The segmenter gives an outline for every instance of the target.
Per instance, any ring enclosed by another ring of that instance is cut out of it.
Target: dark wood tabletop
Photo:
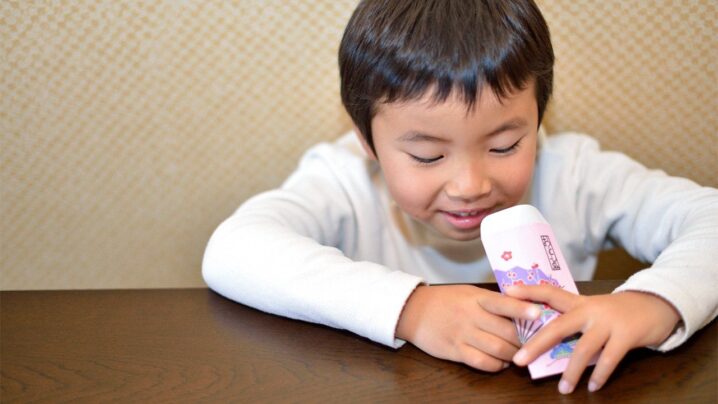
[[[561,396],[557,390],[558,376],[532,382],[525,368],[511,367],[497,374],[481,372],[460,364],[434,358],[410,345],[394,350],[344,331],[269,315],[225,299],[206,289],[156,290],[32,291],[0,292],[0,401],[5,402],[113,401],[126,402],[472,402],[698,402],[715,403],[718,399],[718,340],[715,320],[680,348],[664,354],[644,349],[631,351],[602,390],[588,394],[586,373],[572,396]],[[581,294],[609,293],[620,281],[579,282]]]

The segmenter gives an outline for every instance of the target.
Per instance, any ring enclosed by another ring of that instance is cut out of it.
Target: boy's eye
[[[415,161],[421,164],[430,164],[435,162],[444,157],[440,156],[432,158],[425,158],[409,154],[410,157]]]
[[[495,153],[502,154],[507,154],[518,148],[520,141],[521,143],[521,138],[519,140],[509,147],[505,148],[495,149],[491,149],[490,151]]]

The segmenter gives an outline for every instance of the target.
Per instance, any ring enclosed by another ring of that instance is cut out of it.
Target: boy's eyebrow
[[[415,142],[424,141],[438,143],[444,143],[448,140],[419,131],[411,130],[402,135],[397,140],[401,142]],[[495,136],[505,131],[521,128],[527,126],[527,121],[523,118],[517,117],[507,121],[491,131],[485,137],[489,137]]]
[[[521,128],[527,125],[527,121],[523,118],[517,117],[507,121],[499,126],[495,129],[488,133],[487,137],[491,137],[499,134],[505,131]]]
[[[446,142],[446,140],[435,136],[418,131],[410,130],[398,138],[398,141],[403,142],[412,142],[425,141],[438,143],[439,142]]]

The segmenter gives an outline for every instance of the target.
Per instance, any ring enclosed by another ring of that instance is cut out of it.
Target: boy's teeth
[[[458,212],[454,214],[458,215],[456,216],[465,217],[470,216],[475,214],[475,212]]]

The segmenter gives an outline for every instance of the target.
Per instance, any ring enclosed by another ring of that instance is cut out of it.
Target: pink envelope
[[[486,217],[481,224],[481,239],[501,292],[505,294],[505,288],[516,285],[527,285],[548,284],[578,294],[575,283],[550,226],[537,209],[529,205],[519,205],[495,213]],[[579,336],[570,336],[532,362],[528,367],[532,379],[563,373]],[[536,303],[541,310],[541,316],[535,321],[514,320],[520,340],[523,345],[544,326],[561,315],[546,304]],[[594,359],[590,364],[596,364]]]

